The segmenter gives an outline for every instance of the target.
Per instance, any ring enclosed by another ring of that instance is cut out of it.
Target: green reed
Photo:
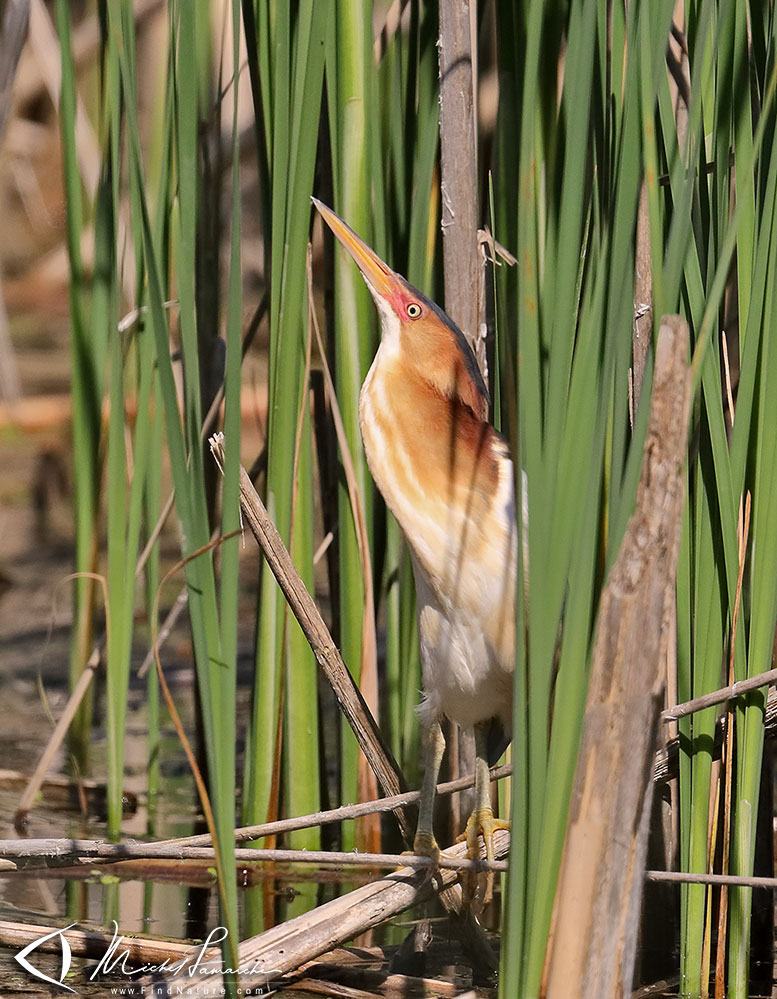
[[[679,117],[665,56],[674,4],[664,0],[603,5],[593,0],[493,0],[480,6],[482,72],[497,72],[496,126],[482,147],[483,192],[492,170],[494,234],[519,263],[494,269],[496,416],[526,477],[529,522],[518,590],[511,869],[505,904],[503,995],[537,996],[550,923],[599,599],[633,506],[650,399],[652,352],[631,426],[629,410],[635,304],[635,224],[643,185],[650,236],[654,329],[662,313],[680,311],[689,322],[696,383],[677,594],[678,698],[714,690],[726,677],[739,566],[737,524],[740,501],[749,491],[753,503],[740,618],[731,661],[737,679],[769,668],[777,607],[776,512],[769,500],[777,444],[772,385],[777,165],[774,120],[775,15],[769,5],[696,0],[685,5],[687,105]],[[411,566],[399,529],[376,494],[364,461],[358,430],[358,392],[376,348],[376,322],[370,296],[350,261],[325,238],[323,272],[333,268],[327,350],[370,543],[369,560],[359,546],[342,455],[321,468],[322,455],[337,454],[333,433],[310,367],[306,265],[313,193],[326,201],[399,272],[440,300],[438,158],[437,4],[411,0],[404,19],[376,42],[371,0],[233,0],[229,7],[236,67],[242,30],[256,118],[254,151],[269,319],[266,503],[308,587],[331,599],[332,624],[349,668],[377,693],[379,719],[401,764],[416,775],[419,669]],[[237,88],[230,78],[217,87],[218,41],[210,5],[170,0],[165,98],[147,133],[139,124],[134,22],[130,0],[104,0],[96,120],[100,161],[96,189],[85,190],[76,140],[76,87],[68,3],[55,5],[63,68],[61,109],[70,261],[77,570],[103,569],[108,581],[108,757],[110,834],[120,833],[124,719],[132,642],[137,552],[159,510],[161,453],[170,465],[184,557],[205,546],[215,525],[206,486],[210,458],[201,445],[202,395],[216,326],[226,330],[226,456],[220,532],[236,529],[240,430],[241,215]],[[358,778],[356,743],[343,729],[335,769],[324,760],[316,662],[266,566],[257,579],[255,676],[244,772],[236,779],[237,538],[221,546],[218,573],[211,551],[186,563],[194,657],[202,701],[209,787],[220,844],[222,918],[235,925],[236,893],[230,857],[237,785],[243,821],[317,810],[324,794],[351,800],[371,786]],[[680,864],[685,871],[709,870],[711,740],[719,709],[683,720],[678,798]],[[765,693],[736,702],[730,866],[735,874],[753,871]],[[685,993],[704,996],[710,892],[690,885],[681,891],[681,962]],[[232,102],[225,187],[222,254],[206,238],[206,213],[219,198],[203,181],[203,141],[222,101]],[[726,989],[736,999],[747,995],[751,893],[739,888],[730,894]],[[75,676],[90,652],[93,582],[77,581],[72,667]],[[249,931],[273,917],[273,895],[257,891],[247,906]],[[335,545],[327,582],[313,565],[322,520]],[[726,403],[720,328],[735,377],[735,416]],[[120,334],[119,317],[140,305],[149,311]],[[88,235],[98,266],[87,274],[80,251]],[[294,846],[318,846],[317,831],[293,834]],[[155,592],[160,570],[152,559],[145,586]]]
[[[606,10],[583,1],[568,6],[498,4],[502,81],[496,183],[497,235],[515,238],[519,261],[516,276],[506,275],[501,327],[516,317],[518,458],[529,479],[528,602],[519,635],[512,851],[504,994],[537,995],[552,904],[598,595],[630,512],[649,395],[650,367],[633,431],[629,429],[627,397],[634,309],[634,229],[640,183],[645,182],[651,242],[654,326],[663,312],[678,311],[688,317],[700,394],[694,410],[683,545],[678,576],[678,694],[680,700],[721,686],[737,581],[737,509],[744,490],[761,491],[760,519],[753,518],[743,608],[733,659],[737,678],[768,669],[774,628],[773,514],[765,498],[773,464],[773,421],[767,406],[753,403],[766,384],[769,332],[772,141],[773,17],[756,17],[758,44],[748,45],[745,5],[688,4],[688,106],[683,137],[679,138],[664,55],[673,4],[649,2]],[[718,710],[710,709],[681,722],[680,855],[682,869],[705,872],[712,862],[708,833],[713,728]],[[763,692],[750,697],[734,712],[739,750],[735,775],[731,868],[751,873],[763,733]],[[683,993],[707,995],[702,975],[707,890],[693,885],[682,891]],[[741,332],[727,343],[740,377],[734,431],[727,442],[720,344],[710,331],[728,324],[723,298],[735,243],[737,247],[736,288]],[[731,896],[728,994],[746,995],[750,894],[738,888]],[[736,211],[732,211],[730,149],[734,149]],[[555,71],[564,48],[563,76],[557,93]],[[556,670],[549,725],[550,677]]]

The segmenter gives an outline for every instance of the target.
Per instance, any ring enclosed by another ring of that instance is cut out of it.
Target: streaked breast
[[[470,410],[436,394],[423,381],[383,358],[379,350],[360,395],[360,423],[369,468],[386,502],[399,523],[440,604],[465,607],[484,617],[486,611],[494,624],[485,630],[512,631],[517,548],[512,464],[505,443],[489,425],[477,419]]]

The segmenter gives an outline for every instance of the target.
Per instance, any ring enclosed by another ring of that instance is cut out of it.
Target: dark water
[[[220,923],[213,873],[206,864],[91,864],[59,864],[35,859],[17,862],[19,870],[0,873],[0,920],[55,927],[95,928],[112,934],[114,921],[123,933],[181,940],[201,940]],[[51,716],[58,717],[66,700],[65,637],[46,638],[48,655],[0,660],[0,767],[31,775],[52,732]],[[192,780],[177,736],[168,722],[162,732],[161,784],[152,825],[147,794],[147,720],[145,684],[133,679],[128,702],[125,760],[125,790],[135,795],[137,807],[123,819],[123,835],[141,840],[153,824],[154,839],[189,835],[195,828],[196,812]],[[355,887],[354,876],[308,869],[301,873],[281,872],[271,881],[257,874],[252,888],[240,877],[241,937],[256,932],[263,914],[280,921],[310,909],[337,894]],[[25,834],[30,837],[106,838],[106,823],[94,807],[86,817],[44,794],[29,814]],[[62,989],[33,979],[15,960],[16,950],[0,947],[0,997],[69,995]],[[89,981],[97,961],[73,957],[67,982],[83,997],[120,995],[127,982],[122,976],[100,981]],[[406,913],[361,940],[361,944],[399,945],[413,928],[413,920],[431,912]],[[168,678],[185,725],[191,733],[194,701],[188,668],[171,668]],[[0,790],[0,838],[19,838],[12,822],[21,791]],[[105,780],[106,753],[104,733],[97,729],[90,750],[90,779]],[[62,953],[45,954],[37,950],[28,959],[38,971],[59,982],[62,968]],[[466,984],[466,969],[449,962],[433,970]],[[66,773],[67,759],[62,749],[51,769],[51,775]],[[250,698],[247,682],[239,700],[246,711]],[[442,920],[438,936],[447,947],[448,932]],[[97,686],[97,713],[100,717],[104,692]]]
[[[171,871],[158,880],[144,879],[142,869],[133,875],[124,869],[119,878],[112,872],[121,868],[71,864],[66,868],[36,859],[18,862],[18,872],[0,872],[0,920],[62,927],[75,922],[80,927],[112,929],[114,918],[124,932],[180,939],[187,935],[187,915],[196,905],[199,921],[214,922],[218,914],[209,889],[198,898],[188,881],[213,882],[205,868],[185,879]],[[58,716],[66,698],[64,669],[41,664],[32,650],[27,675],[14,664],[0,672],[0,694],[3,724],[0,733],[0,765],[5,769],[31,774],[53,729],[40,692],[44,687],[52,716]],[[125,815],[124,833],[141,839],[150,830],[146,783],[147,733],[144,685],[135,683],[130,693],[126,731],[126,789],[136,795],[137,809]],[[190,833],[196,815],[191,786],[173,731],[164,732],[163,783],[157,806],[156,830],[160,838]],[[29,813],[25,834],[32,838],[46,837],[105,838],[107,831],[99,803],[85,817],[46,791]],[[37,983],[15,962],[13,950],[0,949],[0,995],[57,995],[53,986]],[[0,837],[18,838],[13,822],[20,791],[0,790]],[[89,778],[104,781],[106,756],[104,734],[98,730],[91,750]],[[90,964],[74,956],[73,970],[80,995],[111,995],[104,984],[86,987],[83,970]],[[36,951],[30,962],[58,980],[60,957]],[[176,701],[187,707],[193,698],[186,684],[177,684]],[[67,759],[62,749],[51,768],[52,775],[66,772]],[[60,636],[44,636],[44,644],[62,654]],[[97,686],[98,710],[103,693]]]

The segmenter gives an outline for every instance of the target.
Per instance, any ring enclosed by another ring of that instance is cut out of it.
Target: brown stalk
[[[344,805],[308,815],[293,817],[251,826],[234,829],[234,838],[236,843],[259,839],[271,835],[357,818],[365,815],[385,813],[400,805],[415,804],[420,800],[421,791],[410,791],[403,794],[354,804]],[[210,846],[210,837],[207,833],[191,836],[159,841],[157,845],[184,846]],[[474,784],[474,775],[437,785],[437,796],[449,795]],[[512,775],[512,766],[508,764],[491,770],[490,777],[493,782]]]
[[[445,300],[446,312],[460,328],[472,348],[485,381],[488,381],[484,330],[485,298],[485,262],[479,241],[477,78],[477,59],[476,0],[454,0],[439,4],[439,29],[438,52],[440,89],[440,198]],[[468,732],[456,733],[456,723],[450,722],[445,728],[450,770],[452,777],[474,767],[474,737]],[[459,796],[458,807],[451,807],[451,828],[455,833],[462,827],[470,810],[470,803]]]
[[[477,6],[469,0],[459,0],[439,5],[439,54],[442,229],[446,311],[467,337],[476,355],[481,370],[485,372],[485,341],[479,336],[483,312],[483,258],[478,245],[479,214],[478,209],[476,90],[476,53],[471,20]]]
[[[136,842],[110,843],[100,840],[78,840],[66,839],[30,839],[0,841],[0,856],[5,860],[12,858],[43,858],[62,859],[75,858],[85,864],[94,864],[95,860],[108,860],[119,864],[123,861],[152,860],[201,861],[211,864],[218,859],[217,851],[212,847],[170,846],[165,844]],[[412,854],[366,853],[342,851],[242,848],[235,851],[235,861],[241,865],[259,863],[311,864],[317,866],[384,868],[393,869],[400,867],[416,870],[428,870],[434,866],[444,870],[461,871],[465,870],[507,872],[507,861],[473,860],[443,852],[437,864],[429,858]]]
[[[666,678],[665,669],[681,532],[688,419],[692,385],[687,361],[688,326],[680,316],[664,316],[658,336],[651,406],[635,508],[601,597],[580,748],[572,792],[568,825],[556,895],[555,928],[547,959],[547,999],[614,999],[630,992],[636,946],[653,784],[651,776]],[[601,780],[602,774],[617,775],[617,780]]]
[[[777,668],[765,672],[731,684],[716,691],[698,697],[666,710],[661,714],[661,720],[665,722],[680,718],[712,706],[723,703],[764,686],[772,686],[777,684]]]
[[[645,879],[652,881],[685,884],[697,884],[720,885],[739,887],[761,888],[773,891],[777,890],[777,877],[769,877],[714,874],[702,874],[685,872],[651,871],[645,871]]]
[[[290,983],[295,990],[305,990],[306,984],[329,990],[331,982],[322,978],[355,983],[361,982],[372,989],[369,995],[373,999],[375,990],[399,998],[409,995],[428,995],[451,996],[459,994],[459,988],[451,982],[426,978],[418,978],[400,974],[388,974],[382,970],[373,970],[368,964],[388,961],[388,955],[380,948],[372,948],[368,952],[360,948],[355,951],[342,949],[322,955],[318,960],[306,964],[299,972],[307,977]],[[0,921],[0,945],[17,950],[40,939],[44,935],[52,937],[35,948],[46,953],[61,953],[61,937],[67,941],[73,955],[96,959],[102,958],[113,941],[113,934],[76,928],[58,931],[57,926]],[[160,964],[166,960],[173,964],[190,954],[191,944],[148,937],[122,935],[120,953],[126,953],[133,964]]]
[[[95,649],[83,669],[40,759],[38,764],[21,797],[14,815],[14,824],[17,830],[22,830],[27,814],[34,804],[47,773],[66,735],[70,725],[92,681],[95,672],[101,661],[101,649]]]
[[[241,986],[257,988],[281,977],[415,904],[422,903],[456,883],[459,874],[446,869],[430,880],[424,871],[415,873],[406,868],[391,873],[381,880],[362,886],[347,894],[240,943],[239,950],[240,968],[249,969],[241,978]],[[208,970],[207,984],[211,988],[221,989],[221,955],[213,950],[199,966]],[[509,835],[500,829],[495,836],[495,854],[501,860],[509,851]],[[166,982],[174,990],[179,985],[191,986],[193,980],[184,969]],[[445,853],[450,857],[464,858],[467,848],[462,842]],[[200,957],[200,948],[192,951],[193,961]]]
[[[131,961],[139,963],[160,963],[167,958],[171,961],[181,960],[191,949],[189,944],[156,939],[129,936],[123,938],[122,947],[129,953]],[[113,934],[98,931],[73,928],[61,931],[61,936],[66,939],[74,955],[99,958],[104,955],[113,938]],[[39,940],[42,936],[55,933],[57,928],[52,926],[0,921],[0,944],[6,947],[17,949]],[[45,952],[61,953],[61,942],[58,936],[35,948]]]

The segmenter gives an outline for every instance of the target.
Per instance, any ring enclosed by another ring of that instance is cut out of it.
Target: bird
[[[359,395],[359,423],[370,474],[406,538],[414,572],[423,693],[417,709],[424,736],[425,765],[413,851],[437,863],[441,852],[433,831],[434,800],[445,744],[441,723],[446,718],[474,731],[476,753],[474,806],[464,833],[470,858],[478,858],[481,833],[489,860],[494,858],[494,832],[510,824],[494,816],[491,805],[489,765],[495,763],[511,739],[517,561],[517,531],[513,466],[507,442],[488,421],[489,393],[473,352],[461,331],[437,304],[390,268],[338,215],[316,198],[312,199],[319,213],[357,265],[375,303],[380,321],[380,343]]]

